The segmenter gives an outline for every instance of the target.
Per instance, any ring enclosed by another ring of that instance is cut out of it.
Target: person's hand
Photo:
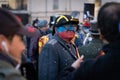
[[[74,62],[71,66],[76,69],[80,67],[80,63],[83,62],[84,55],[81,56],[81,57]]]

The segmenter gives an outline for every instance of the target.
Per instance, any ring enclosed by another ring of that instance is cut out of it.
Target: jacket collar
[[[68,51],[73,58],[76,59],[77,59],[76,53],[71,52],[69,48],[71,45],[76,49],[74,45],[75,44],[65,42],[65,41],[61,39],[58,35],[59,34],[55,34],[54,37],[58,42],[59,43],[63,46],[63,49],[64,47],[67,51],[68,49]]]
[[[8,56],[7,54],[0,52],[0,60],[6,61],[6,62],[10,64],[14,67],[18,66],[17,65],[17,62]]]

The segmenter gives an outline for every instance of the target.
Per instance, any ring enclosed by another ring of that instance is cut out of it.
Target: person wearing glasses
[[[38,66],[38,80],[56,80],[62,69],[69,65],[70,65],[76,60],[80,57],[79,56],[76,46],[75,46],[72,41],[75,36],[75,33],[78,26],[79,20],[71,17],[70,15],[61,15],[57,17],[54,24],[53,30],[53,34],[54,34],[53,38],[46,43],[42,49],[39,55]]]

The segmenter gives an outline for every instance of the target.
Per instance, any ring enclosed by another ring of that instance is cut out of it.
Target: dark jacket
[[[35,62],[38,61],[38,53],[39,55],[38,48],[38,44],[39,38],[45,35],[47,35],[47,33],[40,30],[39,31],[39,32],[37,36],[31,38],[30,43],[30,47],[29,54],[31,61]]]
[[[84,60],[87,59],[91,58],[95,58],[97,54],[102,48],[103,44],[104,45],[102,41],[100,39],[94,38],[92,38],[94,39],[87,44],[82,46],[80,46],[79,45],[78,50],[81,55],[84,55]]]
[[[73,70],[75,69],[71,67],[66,67],[68,68],[64,69],[59,79],[60,80],[120,80],[120,74],[119,76],[120,72],[120,41],[118,42],[112,43],[103,47],[104,51],[105,51],[105,55],[100,57],[96,60],[87,60],[82,63],[81,64],[80,68],[78,68],[77,70]]]
[[[29,50],[29,55],[27,56],[29,56],[31,61],[35,62],[38,58],[38,44],[37,46],[39,37],[41,37],[43,35],[39,32],[37,36],[31,38],[30,40],[30,44],[29,47],[30,45]]]
[[[8,56],[3,54],[4,53],[0,53],[0,80],[27,80],[21,75],[20,71],[15,69],[15,68],[17,65],[17,63]]]
[[[48,41],[42,49],[41,53],[39,55],[39,61],[38,61],[39,63],[38,70],[39,68],[38,75],[39,73],[38,77],[39,75],[39,80],[56,80],[57,76],[59,75],[60,71],[68,65],[71,65],[77,58],[75,49],[73,45],[74,44],[68,44],[64,41],[57,35],[56,35],[49,41]]]

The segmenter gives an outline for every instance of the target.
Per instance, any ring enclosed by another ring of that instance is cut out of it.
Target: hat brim
[[[77,24],[78,26],[79,21],[69,21],[69,22],[58,24],[55,25],[55,27],[57,27],[68,24]]]
[[[39,35],[40,31],[39,33],[39,30],[33,27],[21,27],[18,32],[18,34],[23,35],[27,37],[34,37],[38,35]]]
[[[97,31],[91,30],[88,31],[93,35],[99,35],[101,34]]]

